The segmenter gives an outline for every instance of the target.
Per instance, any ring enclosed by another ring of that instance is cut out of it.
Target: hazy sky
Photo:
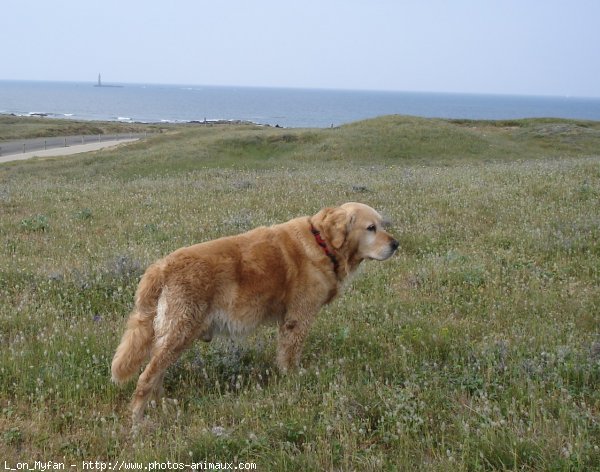
[[[0,34],[0,79],[94,81],[100,71],[105,82],[161,83],[458,92],[600,97],[600,0],[276,0],[2,0]]]

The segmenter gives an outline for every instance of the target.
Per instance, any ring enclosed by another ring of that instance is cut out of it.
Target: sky
[[[101,71],[104,82],[283,87],[596,97],[600,97],[600,1],[594,0],[276,0],[2,0],[0,36],[0,79],[23,80],[95,81]]]

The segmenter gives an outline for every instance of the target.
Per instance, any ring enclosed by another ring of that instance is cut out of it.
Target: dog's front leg
[[[287,316],[279,325],[277,356],[277,364],[280,370],[285,373],[298,367],[304,343],[314,317],[314,314],[308,315],[304,314],[301,316]]]

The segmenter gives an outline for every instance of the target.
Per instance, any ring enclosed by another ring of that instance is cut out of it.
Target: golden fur
[[[179,249],[149,267],[140,281],[135,298],[135,307],[128,320],[126,330],[112,362],[112,380],[120,384],[134,375],[148,357],[149,362],[138,379],[132,405],[134,425],[140,420],[151,394],[162,394],[162,379],[167,368],[197,339],[208,341],[216,334],[245,334],[264,322],[273,321],[279,325],[277,357],[278,367],[284,372],[298,365],[304,339],[317,312],[338,294],[344,280],[366,259],[384,260],[390,257],[398,247],[398,243],[382,226],[382,217],[372,208],[360,203],[347,203],[340,207],[323,209],[312,217],[302,217],[270,227],[261,227],[240,235],[223,238]]]

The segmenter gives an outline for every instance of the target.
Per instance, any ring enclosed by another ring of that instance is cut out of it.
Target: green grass
[[[185,126],[122,148],[74,156],[0,164],[0,456],[10,463],[28,460],[84,460],[256,462],[259,470],[534,470],[581,471],[600,470],[600,123],[559,120],[520,120],[512,122],[445,121],[403,117],[384,117],[335,129],[287,130],[246,126]],[[150,262],[181,246],[282,221],[352,199],[370,204],[390,218],[402,246],[398,255],[385,263],[368,263],[343,296],[322,311],[305,347],[302,372],[287,376],[278,375],[274,365],[275,328],[266,327],[238,345],[222,340],[196,345],[167,373],[166,390],[179,403],[148,410],[152,427],[137,439],[129,436],[129,404],[133,383],[121,390],[110,383],[109,364],[121,334],[139,276]]]

